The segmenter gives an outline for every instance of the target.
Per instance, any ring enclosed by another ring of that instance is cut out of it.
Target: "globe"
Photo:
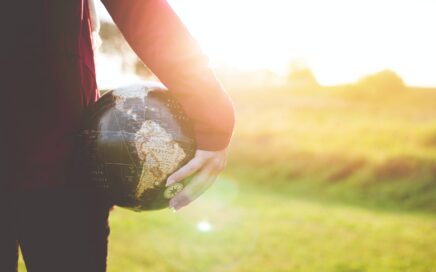
[[[170,199],[183,189],[187,181],[180,182],[168,187],[165,186],[166,178],[193,158],[196,148],[191,122],[177,101],[165,87],[156,83],[144,83],[136,85],[119,88],[107,92],[86,112],[83,129],[80,134],[81,158],[83,167],[92,186],[103,191],[114,205],[123,207],[138,211],[160,209],[168,207]]]

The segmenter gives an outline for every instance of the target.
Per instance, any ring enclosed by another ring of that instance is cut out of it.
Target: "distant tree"
[[[104,54],[109,55],[113,55],[120,56],[122,61],[123,69],[128,72],[131,71],[144,78],[149,78],[153,76],[153,73],[149,69],[137,56],[133,51],[124,38],[121,33],[116,26],[112,23],[102,22],[101,26],[100,35],[102,40],[102,44],[99,50]]]
[[[130,49],[127,43],[118,29],[113,23],[102,22],[101,26],[100,35],[103,42],[99,50],[105,54],[122,54]]]
[[[309,87],[318,87],[319,85],[317,80],[313,73],[309,68],[302,64],[298,62],[292,62],[290,66],[290,71],[287,77],[287,80],[289,84],[293,87],[304,88]]]
[[[151,71],[141,60],[137,59],[136,58],[134,70],[137,75],[143,78],[147,78],[148,79],[154,77],[154,75]],[[155,79],[157,79],[156,77]]]
[[[384,93],[399,92],[405,90],[406,86],[404,82],[401,77],[394,72],[390,70],[384,70],[368,76],[363,78],[357,82],[356,86],[360,90],[371,93],[376,94]]]

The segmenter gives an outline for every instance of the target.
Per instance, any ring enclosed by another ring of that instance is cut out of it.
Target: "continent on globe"
[[[135,134],[136,146],[139,158],[143,161],[143,166],[141,175],[136,192],[136,197],[140,198],[145,190],[159,186],[170,174],[174,172],[186,156],[186,154],[176,141],[172,139],[171,135],[155,122],[151,120],[147,120],[142,125],[141,129]]]

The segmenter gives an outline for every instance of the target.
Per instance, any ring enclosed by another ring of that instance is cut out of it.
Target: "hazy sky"
[[[409,85],[436,86],[436,0],[170,0],[170,2],[209,56],[214,65],[225,64],[244,69],[268,68],[283,74],[292,60],[301,62],[312,68],[318,80],[323,84],[335,84],[355,81],[363,75],[385,69],[392,69],[401,75]]]

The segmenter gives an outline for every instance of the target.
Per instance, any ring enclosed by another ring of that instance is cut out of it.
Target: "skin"
[[[215,181],[220,172],[225,168],[227,157],[227,151],[225,149],[220,151],[213,151],[197,150],[193,159],[177,171],[168,177],[166,186],[169,186],[180,181],[194,174],[194,176],[191,182],[179,193],[170,201],[170,208],[177,210],[189,204],[205,192]]]

